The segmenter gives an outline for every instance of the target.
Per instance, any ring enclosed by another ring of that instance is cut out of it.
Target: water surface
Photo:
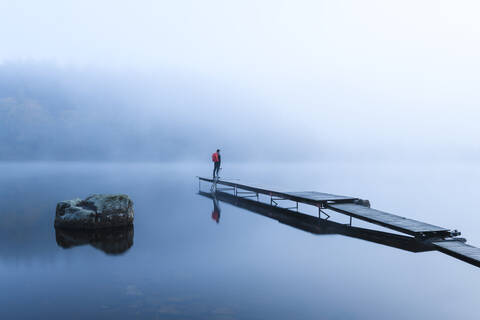
[[[438,252],[413,253],[339,235],[313,235],[220,201],[218,217],[212,200],[199,195],[195,175],[210,175],[210,164],[183,164],[171,165],[149,164],[30,163],[24,164],[0,164],[0,284],[0,319],[60,318],[133,319],[355,319],[454,318],[477,319],[476,305],[480,292],[480,269]],[[296,190],[313,190],[371,199],[372,207],[438,225],[461,230],[470,244],[480,246],[480,236],[477,231],[480,225],[476,202],[480,179],[480,170],[472,165],[447,164],[437,165],[407,164],[267,164],[231,165],[225,168],[221,175]],[[87,196],[92,193],[126,193],[133,199],[136,217],[133,229],[105,235],[79,234],[56,234],[53,224],[56,203],[61,200]],[[331,218],[342,223],[349,220],[337,214]],[[304,212],[315,214],[311,208],[301,207]],[[368,225],[354,220],[356,226]]]

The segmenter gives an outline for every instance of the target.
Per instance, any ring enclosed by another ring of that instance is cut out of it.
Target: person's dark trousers
[[[220,168],[220,162],[214,162],[213,177],[214,179],[217,175],[218,177],[218,172]]]

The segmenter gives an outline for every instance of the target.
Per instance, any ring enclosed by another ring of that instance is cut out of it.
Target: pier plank
[[[380,225],[402,232],[413,235],[417,235],[423,233],[437,233],[448,232],[449,230],[444,228],[426,223],[411,219],[392,214],[360,205],[349,203],[343,204],[330,204],[326,207],[335,211],[349,215],[356,218]]]
[[[438,250],[444,253],[477,266],[480,267],[480,248],[474,247],[467,244],[462,241],[448,240],[450,241],[436,241],[432,242],[434,246],[436,246]]]
[[[299,192],[285,192],[285,194],[294,197],[311,201],[317,201],[321,202],[332,201],[355,200],[358,198],[353,197],[349,197],[340,195],[336,195],[327,193],[323,193],[314,191],[301,191]]]

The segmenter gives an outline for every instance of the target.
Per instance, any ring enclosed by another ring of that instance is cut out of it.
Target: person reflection
[[[214,198],[213,196],[213,202],[214,208],[211,215],[212,219],[216,221],[218,225],[220,218],[220,212],[221,212],[218,201],[215,196]]]

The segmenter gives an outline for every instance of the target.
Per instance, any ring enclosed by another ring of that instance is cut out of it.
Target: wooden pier
[[[251,211],[260,210],[261,214],[281,211],[281,219],[276,219],[281,222],[286,221],[294,221],[294,227],[302,229],[300,225],[307,228],[309,232],[318,231],[318,221],[322,221],[324,226],[334,227],[335,232],[368,240],[374,238],[380,241],[372,241],[397,247],[405,246],[420,251],[437,250],[444,253],[474,265],[480,267],[480,249],[466,244],[466,240],[458,237],[460,232],[374,209],[370,207],[370,202],[359,198],[312,191],[300,191],[280,190],[253,184],[247,184],[229,180],[216,180],[199,177],[199,191],[203,180],[211,185],[211,193],[199,192],[203,195],[219,196],[225,201],[237,199],[234,203],[238,204],[240,200]],[[405,236],[374,230],[352,227],[352,218],[358,219],[400,232],[409,235]],[[350,223],[345,231],[337,222],[327,221],[330,216],[326,211],[327,210],[350,216]],[[314,206],[318,208],[318,217],[298,213],[298,203]],[[297,205],[291,207],[283,208],[278,205],[283,200],[289,200]],[[259,195],[267,195],[267,203],[260,201]],[[315,219],[316,223],[312,224],[308,217]],[[247,198],[256,198],[256,200],[251,200]],[[327,218],[322,219],[323,214]]]
[[[435,250],[432,244],[417,241],[415,238],[399,234],[394,234],[382,231],[356,227],[351,226],[306,214],[279,207],[275,207],[268,204],[246,198],[238,197],[228,193],[219,191],[215,193],[199,191],[199,194],[206,197],[227,203],[277,221],[285,225],[307,232],[317,235],[326,235],[337,234],[372,242],[412,252],[422,252]]]

